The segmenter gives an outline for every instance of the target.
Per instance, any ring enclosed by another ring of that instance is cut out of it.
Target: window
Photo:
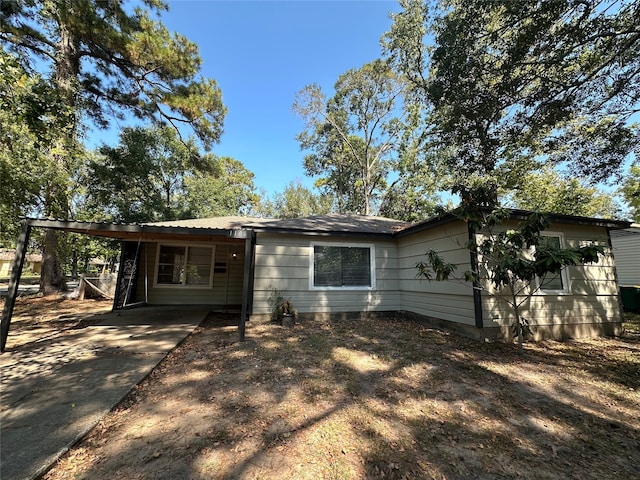
[[[157,265],[156,285],[163,286],[185,286],[208,287],[212,286],[213,272],[214,246],[189,246],[167,245],[159,245]]]
[[[555,274],[553,273],[548,273],[543,277],[538,279],[540,290],[543,292],[568,292],[568,278],[566,268],[563,268],[560,273]],[[542,241],[541,244],[551,247],[557,248],[561,248],[564,246],[561,234],[547,234],[543,233]]]
[[[341,245],[313,244],[312,273],[311,288],[367,288],[374,287],[375,277],[375,267],[373,263],[375,257],[373,247],[369,245]]]

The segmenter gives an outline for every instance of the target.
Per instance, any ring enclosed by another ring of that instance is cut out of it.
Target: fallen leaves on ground
[[[479,342],[400,319],[300,323],[290,330],[273,324],[249,324],[246,342],[239,343],[230,317],[213,316],[170,355],[123,402],[43,477],[48,480],[133,478],[254,479],[493,479],[508,478],[531,479],[624,479],[640,477],[640,340],[637,336],[528,344],[522,357],[513,345]]]

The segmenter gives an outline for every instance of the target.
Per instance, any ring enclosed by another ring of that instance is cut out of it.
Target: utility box
[[[632,312],[640,313],[640,286],[620,286],[621,297],[622,301],[624,310]]]

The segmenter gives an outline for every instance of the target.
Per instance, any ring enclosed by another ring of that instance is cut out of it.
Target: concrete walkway
[[[0,353],[0,479],[5,480],[35,479],[45,471],[79,439],[90,430],[177,345],[185,339],[205,318],[209,311],[167,307],[145,307],[103,315],[97,325],[75,330],[69,330],[60,336]]]

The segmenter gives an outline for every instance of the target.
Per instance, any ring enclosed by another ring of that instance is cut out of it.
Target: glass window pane
[[[186,285],[209,285],[211,277],[212,251],[212,247],[189,247],[188,252],[187,264],[186,281]]]
[[[187,268],[186,279],[186,285],[209,285],[210,281],[210,268],[208,267],[191,265]]]
[[[371,286],[370,247],[348,247],[314,246],[314,286]]]
[[[551,273],[547,273],[543,278],[541,282],[541,288],[544,290],[563,290],[564,286],[563,287],[562,276],[560,273],[556,274]]]
[[[550,247],[556,248],[559,249],[560,247],[560,237],[554,236],[543,236],[542,239],[542,243]]]
[[[555,273],[547,273],[541,280],[541,290],[563,290],[564,288],[563,281],[561,273],[553,274]],[[557,249],[561,248],[560,237],[556,236],[542,236],[542,244],[552,248]]]
[[[213,248],[209,247],[189,247],[187,262],[187,285],[209,285],[211,278],[211,265]]]
[[[343,285],[352,286],[371,286],[370,263],[370,252],[369,248],[352,248],[346,247],[342,249],[343,270]]]
[[[183,280],[184,269],[185,247],[171,246],[163,246],[160,246],[157,284],[181,284]]]
[[[342,286],[341,275],[341,256],[339,247],[321,246],[314,246],[314,285],[319,286]]]

